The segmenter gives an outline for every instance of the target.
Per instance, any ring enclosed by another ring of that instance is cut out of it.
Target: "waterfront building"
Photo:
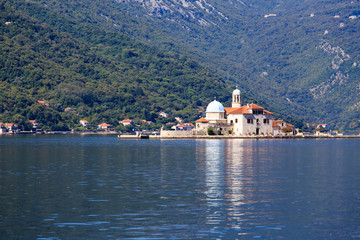
[[[10,133],[16,133],[20,132],[20,130],[18,126],[19,125],[17,125],[13,123],[7,123],[6,122],[5,127],[8,131]]]
[[[103,124],[98,125],[98,128],[103,130],[107,130],[110,129],[111,125],[110,125],[106,123],[101,123]]]
[[[118,122],[120,123],[118,124],[123,124],[124,126],[133,125],[133,121],[130,119],[126,119]]]
[[[192,130],[195,126],[191,123],[180,123],[176,125],[171,128],[175,130],[178,131],[185,131]]]
[[[36,130],[39,126],[38,127],[38,122],[35,120],[29,120],[29,121],[31,124],[33,129],[36,131]]]
[[[7,133],[7,129],[3,123],[0,123],[0,134],[6,134]]]
[[[198,119],[196,122],[196,130],[201,131],[207,131],[210,127],[215,133],[230,134],[235,136],[250,135],[272,135],[273,133],[272,123],[273,119],[273,114],[262,107],[252,103],[252,104],[241,105],[241,94],[240,90],[236,88],[232,94],[232,107],[225,107],[219,102],[216,99],[209,103],[206,109],[206,117]]]
[[[80,119],[80,125],[81,123],[82,127],[87,127],[89,124],[90,123],[86,120],[82,119],[81,121]]]
[[[275,120],[272,122],[273,130],[273,135],[283,135],[290,134],[294,135],[296,134],[296,130],[294,126],[288,123],[287,123],[283,120]]]
[[[320,132],[327,131],[331,130],[330,129],[328,124],[319,124],[316,126],[316,130]]]

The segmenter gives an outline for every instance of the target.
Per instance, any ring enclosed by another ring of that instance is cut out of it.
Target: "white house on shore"
[[[82,127],[88,127],[89,126],[89,122],[86,120],[82,119],[81,121],[80,119],[80,123]]]
[[[255,104],[249,104],[242,106],[241,103],[241,93],[239,89],[234,89],[232,96],[232,107],[225,107],[219,102],[215,100],[209,103],[206,110],[206,117],[198,119],[196,122],[196,130],[205,131],[211,127],[215,133],[219,131],[223,134],[227,133],[235,136],[248,135],[273,135],[273,130],[272,123],[274,114]]]
[[[6,134],[7,133],[7,129],[4,124],[0,122],[0,134]]]
[[[36,130],[39,126],[37,121],[35,120],[29,120],[29,121],[31,124],[33,129],[36,131]]]
[[[98,129],[107,130],[109,130],[111,127],[111,125],[106,123],[103,123],[98,125]]]

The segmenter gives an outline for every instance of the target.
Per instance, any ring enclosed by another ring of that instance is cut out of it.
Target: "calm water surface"
[[[119,140],[115,137],[89,136],[1,136],[0,141],[0,239],[7,239],[360,239],[360,139],[302,140]]]

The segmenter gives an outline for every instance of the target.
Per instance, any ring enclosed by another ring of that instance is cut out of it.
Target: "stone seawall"
[[[163,130],[160,135],[119,135],[118,138],[121,139],[315,139],[313,138],[320,139],[328,139],[335,138],[339,139],[350,138],[360,138],[360,135],[301,135],[303,134],[295,135],[278,135],[274,136],[270,135],[246,135],[242,136],[226,135],[207,135],[205,131],[197,131],[193,130],[187,131],[173,131]]]
[[[206,133],[202,131],[196,131],[192,130],[188,131],[174,131],[162,130],[160,134],[160,138],[194,138],[200,136],[206,136]]]
[[[151,136],[150,134],[149,138],[152,139],[359,139],[360,137],[359,135],[351,136],[261,136],[257,135],[247,136],[231,136],[219,135],[207,136],[209,135],[201,136],[174,136],[170,137],[170,136],[166,137],[166,136],[163,137],[158,135],[156,136]]]
[[[340,139],[345,138],[360,138],[360,135],[305,135],[301,134],[297,135],[278,135],[274,136],[270,135],[245,135],[241,136],[227,135],[207,135],[205,131],[198,131],[193,130],[189,131],[162,131],[160,135],[154,136],[150,135],[150,139],[294,139],[315,138],[319,139],[338,138]]]

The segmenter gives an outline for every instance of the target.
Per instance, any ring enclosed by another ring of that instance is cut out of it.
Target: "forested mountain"
[[[57,125],[67,121],[66,116],[60,110],[68,106],[77,108],[80,117],[91,117],[95,121],[128,117],[148,117],[155,120],[157,112],[163,110],[183,115],[190,120],[197,118],[194,109],[205,105],[214,95],[223,101],[227,100],[233,86],[237,84],[246,95],[243,102],[251,101],[246,96],[252,96],[264,107],[285,117],[294,117],[308,122],[319,123],[326,122],[334,129],[359,129],[360,107],[360,31],[360,1],[270,0],[201,0],[197,1],[185,0],[104,0],[100,1],[86,0],[79,1],[69,0],[33,0],[29,1],[15,0],[1,0],[2,6],[7,11],[17,11],[3,17],[1,27],[4,49],[16,47],[18,55],[29,50],[34,59],[40,60],[46,68],[38,64],[18,62],[25,65],[17,68],[12,65],[5,65],[4,61],[10,62],[13,52],[8,50],[8,55],[3,54],[1,65],[3,84],[7,81],[6,89],[11,88],[15,91],[26,92],[26,101],[34,103],[40,98],[53,102],[50,108],[60,114],[62,120]],[[14,118],[13,103],[2,103],[2,119]],[[10,17],[26,19],[29,23],[22,25],[24,29],[16,31],[16,24],[5,25],[4,22],[17,22]],[[43,35],[26,27],[30,23],[45,29]],[[33,86],[23,87],[29,79],[34,79]],[[27,110],[15,116],[31,117]],[[7,100],[20,94],[3,95]],[[135,42],[126,36],[138,39],[142,44]],[[41,43],[34,36],[44,37]],[[34,31],[32,36],[26,31]],[[189,59],[196,59],[200,64]],[[72,84],[66,89],[65,84]],[[206,66],[211,72],[201,66]]]
[[[80,119],[87,119],[90,123],[97,124],[104,122],[117,126],[119,120],[126,118],[151,120],[160,124],[171,120],[175,116],[180,116],[189,122],[198,119],[201,109],[216,96],[222,101],[227,101],[233,89],[221,79],[195,61],[178,54],[167,53],[134,41],[120,33],[106,31],[95,25],[77,22],[48,9],[42,10],[43,6],[24,2],[0,1],[0,122],[14,122],[29,128],[29,119],[36,119],[43,129],[64,130],[78,126]],[[53,26],[35,18],[39,15],[53,21]],[[163,119],[157,114],[162,110],[171,115],[169,119]],[[69,107],[76,111],[63,111]]]
[[[63,16],[71,17],[72,21],[99,26],[110,31],[117,31],[134,37],[148,44],[170,51],[192,57],[225,78],[239,85],[243,91],[254,97],[265,106],[286,116],[294,116],[315,123],[326,122],[334,128],[359,129],[360,108],[360,48],[358,39],[360,39],[360,4],[358,0],[328,0],[309,0],[305,1],[293,0],[284,1],[280,0],[201,0],[197,1],[185,0],[120,0],[114,1],[106,0],[100,1],[84,0],[80,1],[68,0],[33,0],[23,4],[19,4],[15,7],[61,31],[69,31],[42,12],[54,11]],[[41,11],[33,11],[35,4]],[[14,5],[14,0],[8,2]],[[81,37],[79,31],[77,37]]]

